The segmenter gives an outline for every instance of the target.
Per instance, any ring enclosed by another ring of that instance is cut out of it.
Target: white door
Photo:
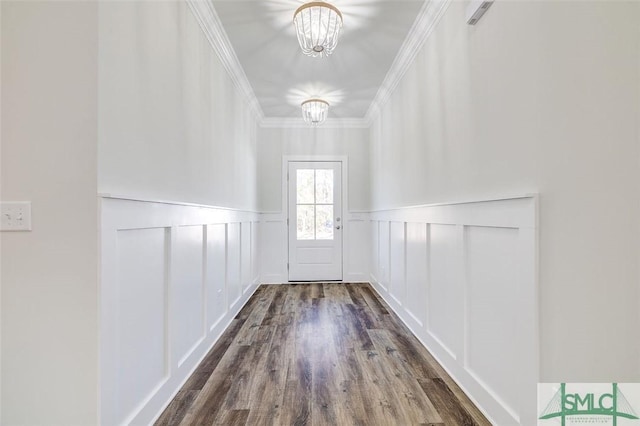
[[[342,190],[341,162],[288,162],[288,212],[289,254],[289,281],[313,281],[342,280],[342,229],[341,210]]]

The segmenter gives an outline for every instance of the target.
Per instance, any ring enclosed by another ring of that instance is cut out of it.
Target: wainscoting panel
[[[218,224],[208,225],[206,237],[207,244],[206,255],[206,265],[205,278],[206,276],[207,323],[208,329],[211,330],[217,325],[227,312],[226,289],[226,230],[227,224]]]
[[[251,223],[251,277],[252,283],[256,283],[260,284],[260,269],[259,246],[259,241],[261,229],[260,228],[260,222],[257,220]]]
[[[522,306],[514,302],[519,300],[517,257],[518,229],[470,226],[466,228],[467,284],[467,343],[466,362],[467,370],[494,395],[501,398],[504,405],[512,412],[516,412],[519,375],[518,366],[518,345],[513,343],[519,340],[518,319],[518,311]],[[496,364],[495,360],[503,361]]]
[[[116,340],[115,353],[117,357],[118,380],[115,384],[117,391],[117,410],[120,415],[130,412],[135,409],[141,397],[145,398],[151,395],[157,387],[165,381],[169,369],[167,351],[167,325],[166,306],[167,302],[165,242],[168,234],[164,228],[120,230],[116,235],[118,248],[117,259],[117,292],[120,302],[115,323]],[[141,298],[145,298],[145,304],[141,307],[138,302]]]
[[[405,208],[371,213],[371,281],[378,291],[463,389],[478,405],[493,423],[501,425],[535,424],[536,384],[539,378],[537,267],[537,196],[527,196],[509,199]]]
[[[463,266],[459,251],[458,233],[462,229],[454,225],[430,224],[429,254],[430,259],[429,266],[430,275],[427,296],[429,303],[429,309],[427,313],[427,331],[431,337],[437,341],[452,359],[457,359],[462,348],[464,303],[463,290]]]
[[[379,285],[386,291],[388,291],[390,275],[389,276],[390,264],[390,222],[382,220],[378,222],[379,227],[378,232],[379,239],[378,244],[378,259],[379,263],[377,269],[379,280]]]
[[[282,283],[287,282],[288,278],[287,273],[287,249],[288,245],[286,235],[287,230],[286,225],[286,217],[280,213],[262,213],[260,222],[261,230],[261,236],[260,240],[263,245],[259,251],[261,255],[260,264],[261,283]]]
[[[241,224],[241,276],[242,292],[244,293],[249,290],[252,283],[251,270],[252,272],[251,259],[252,249],[251,245],[252,241],[252,222],[246,222]]]
[[[343,280],[347,282],[367,282],[369,279],[369,256],[368,252],[369,242],[369,218],[368,214],[358,213],[349,213],[346,218],[346,225],[344,228],[344,239],[343,243],[345,248],[344,252],[344,265]]]
[[[101,423],[106,425],[149,424],[155,420],[257,287],[259,275],[252,265],[258,260],[259,233],[255,225],[259,220],[258,213],[194,205],[106,197],[101,197],[101,288],[100,379]]]
[[[203,258],[204,228],[201,224],[191,226],[179,226],[175,228],[175,241],[172,247],[172,283],[170,296],[172,313],[171,322],[174,333],[172,332],[174,353],[172,358],[177,360],[178,368],[185,362],[205,336],[204,299]]]
[[[230,310],[234,309],[240,301],[242,294],[241,267],[241,248],[240,244],[241,240],[241,223],[229,223],[227,226],[228,231],[227,236],[227,268],[228,290],[228,301]]]
[[[370,257],[370,261],[369,263],[371,279],[376,282],[380,282],[380,260],[379,256],[380,250],[380,243],[379,232],[380,222],[371,220],[369,228],[370,230],[369,241],[370,245],[369,249]]]
[[[404,306],[406,294],[405,277],[405,263],[406,259],[405,244],[405,222],[391,222],[389,229],[389,256],[390,260],[389,273],[389,294],[398,306]]]
[[[427,266],[428,262],[427,249],[427,231],[428,225],[421,223],[406,223],[406,280],[407,296],[404,308],[408,315],[414,327],[425,327],[427,309],[425,309],[425,304],[428,285],[428,270]]]

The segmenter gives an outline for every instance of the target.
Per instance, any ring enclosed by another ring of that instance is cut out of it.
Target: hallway
[[[440,425],[486,425],[490,424],[411,333],[375,293],[369,284],[314,284],[262,285],[254,294],[159,419],[155,425],[202,424],[231,425],[401,425],[419,424]]]
[[[540,418],[551,392],[565,383],[640,383],[640,1],[334,0],[311,6],[301,0],[33,1],[0,1],[0,122],[0,425],[138,426],[180,424],[487,424],[521,426],[554,423]],[[341,11],[345,25],[330,57],[309,57],[300,42],[296,15],[320,7]],[[302,281],[364,284],[281,284]]]

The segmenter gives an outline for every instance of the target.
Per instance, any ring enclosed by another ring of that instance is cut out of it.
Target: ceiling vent
[[[466,20],[469,25],[475,25],[489,8],[493,3],[494,0],[471,0],[471,1],[466,10]]]

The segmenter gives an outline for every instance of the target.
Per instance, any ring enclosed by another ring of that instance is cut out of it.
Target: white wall
[[[2,112],[0,196],[3,201],[32,200],[32,232],[0,233],[2,251],[0,280],[1,284],[2,364],[0,374],[2,385],[2,416],[0,423],[6,425],[89,425],[97,423],[98,323],[97,192],[96,161],[97,139],[97,61],[98,35],[97,2],[11,2],[3,1],[0,5],[2,9]]]
[[[349,196],[348,211],[357,211],[368,210],[369,206],[369,133],[367,129],[361,128],[339,128],[320,127],[316,128],[258,128],[258,178],[259,210],[263,212],[280,212],[282,208],[282,156],[320,156],[324,155],[347,156],[349,161],[348,180],[349,184],[348,191]]]
[[[518,2],[496,2],[476,26],[467,26],[464,17],[466,2],[453,2],[374,123],[371,132],[372,206],[377,209],[450,201],[483,199],[534,192],[540,193],[539,276],[540,293],[541,381],[640,381],[640,350],[637,335],[638,320],[640,183],[638,121],[640,102],[639,74],[640,6],[637,2]]]
[[[99,192],[159,200],[169,200],[254,210],[256,204],[256,122],[245,100],[230,78],[185,1],[167,2],[100,2],[99,155]]]

